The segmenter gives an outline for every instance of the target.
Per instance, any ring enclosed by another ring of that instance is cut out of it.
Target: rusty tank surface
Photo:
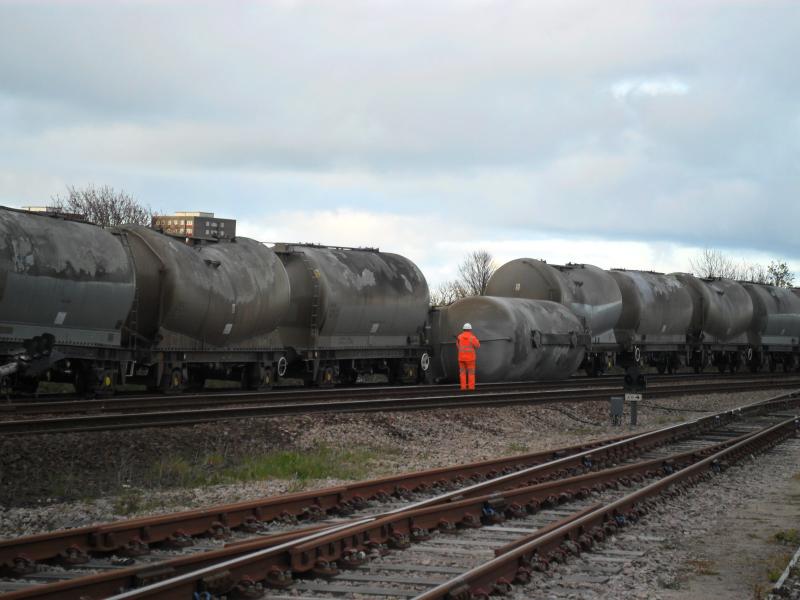
[[[800,297],[790,289],[763,284],[751,283],[742,283],[743,286],[752,299],[754,310],[754,317],[749,333],[751,343],[756,346],[782,346],[789,349],[800,345]]]
[[[340,248],[294,244],[279,244],[274,247],[286,269],[291,283],[291,306],[279,330],[283,344],[297,348],[373,348],[402,347],[421,344],[429,302],[428,285],[421,271],[412,261],[400,255],[369,249]]]
[[[691,295],[694,308],[691,326],[691,332],[695,339],[703,341],[729,341],[745,334],[751,326],[754,314],[753,301],[744,287],[738,282],[724,278],[700,278],[684,273],[673,273],[675,277],[686,286]]]
[[[569,377],[577,370],[583,359],[588,338],[579,319],[560,303],[548,301],[487,296],[478,296],[461,299],[449,306],[431,310],[431,335],[433,358],[433,373],[436,380],[453,382],[458,380],[458,370],[456,338],[465,322],[470,322],[481,344],[477,352],[477,382],[518,381],[540,379],[559,379]]]
[[[623,310],[615,329],[616,340],[624,346],[645,345],[650,348],[684,344],[691,327],[694,307],[690,291],[676,277],[659,273],[631,270],[614,269],[609,272],[619,286],[622,296]]]
[[[60,217],[0,207],[0,342],[18,342],[45,334],[54,336],[56,344],[98,347],[120,345],[122,328],[134,300],[135,288],[135,274],[127,253],[116,236],[101,227]]]
[[[234,240],[190,246],[181,239],[139,226],[126,226],[121,228],[131,249],[137,274],[138,293],[136,322],[129,325],[141,336],[156,343],[167,332],[173,332],[212,346],[229,347],[252,337],[274,331],[288,310],[290,293],[288,275],[273,250],[254,240],[237,236]]]
[[[498,268],[492,276],[487,286],[486,294],[492,296],[514,297],[554,301],[568,307],[581,319],[596,343],[613,342],[613,330],[622,312],[622,296],[618,285],[612,276],[598,267],[586,264],[551,265],[535,259],[524,258],[513,260]]]

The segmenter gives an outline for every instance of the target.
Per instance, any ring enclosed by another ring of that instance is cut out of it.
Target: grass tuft
[[[355,479],[365,477],[369,471],[369,466],[380,457],[375,450],[363,449],[347,450],[333,449],[326,446],[319,446],[306,451],[275,451],[238,460],[227,458],[223,454],[215,453],[191,460],[179,455],[169,455],[161,458],[151,468],[146,487],[192,487],[272,479],[293,480],[301,483],[313,479]]]
[[[788,529],[790,530],[780,531],[774,535],[774,540],[779,543],[786,545],[796,546],[800,545],[800,532],[796,529]]]

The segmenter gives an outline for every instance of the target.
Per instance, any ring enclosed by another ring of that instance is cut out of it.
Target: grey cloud
[[[28,172],[37,165],[56,181],[76,172],[178,172],[191,179],[197,171],[248,175],[291,171],[314,182],[331,173],[362,173],[351,188],[358,195],[366,189],[390,202],[403,201],[402,190],[478,215],[491,203],[501,210],[484,218],[488,226],[550,231],[770,247],[786,252],[793,249],[800,173],[800,72],[795,65],[800,5],[794,2],[568,2],[552,2],[322,3],[68,3],[0,4],[0,160]],[[639,86],[622,95],[613,91],[626,80]]]

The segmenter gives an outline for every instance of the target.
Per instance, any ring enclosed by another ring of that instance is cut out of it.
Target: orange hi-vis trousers
[[[475,384],[476,362],[475,360],[467,361],[461,361],[460,359],[459,364],[460,390],[475,390]]]

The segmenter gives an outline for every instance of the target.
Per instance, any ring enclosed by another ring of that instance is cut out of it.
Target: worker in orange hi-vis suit
[[[472,332],[472,327],[470,323],[464,323],[462,333],[457,338],[458,360],[459,364],[460,386],[461,390],[475,390],[476,357],[476,348],[480,347],[480,343],[478,339]]]

